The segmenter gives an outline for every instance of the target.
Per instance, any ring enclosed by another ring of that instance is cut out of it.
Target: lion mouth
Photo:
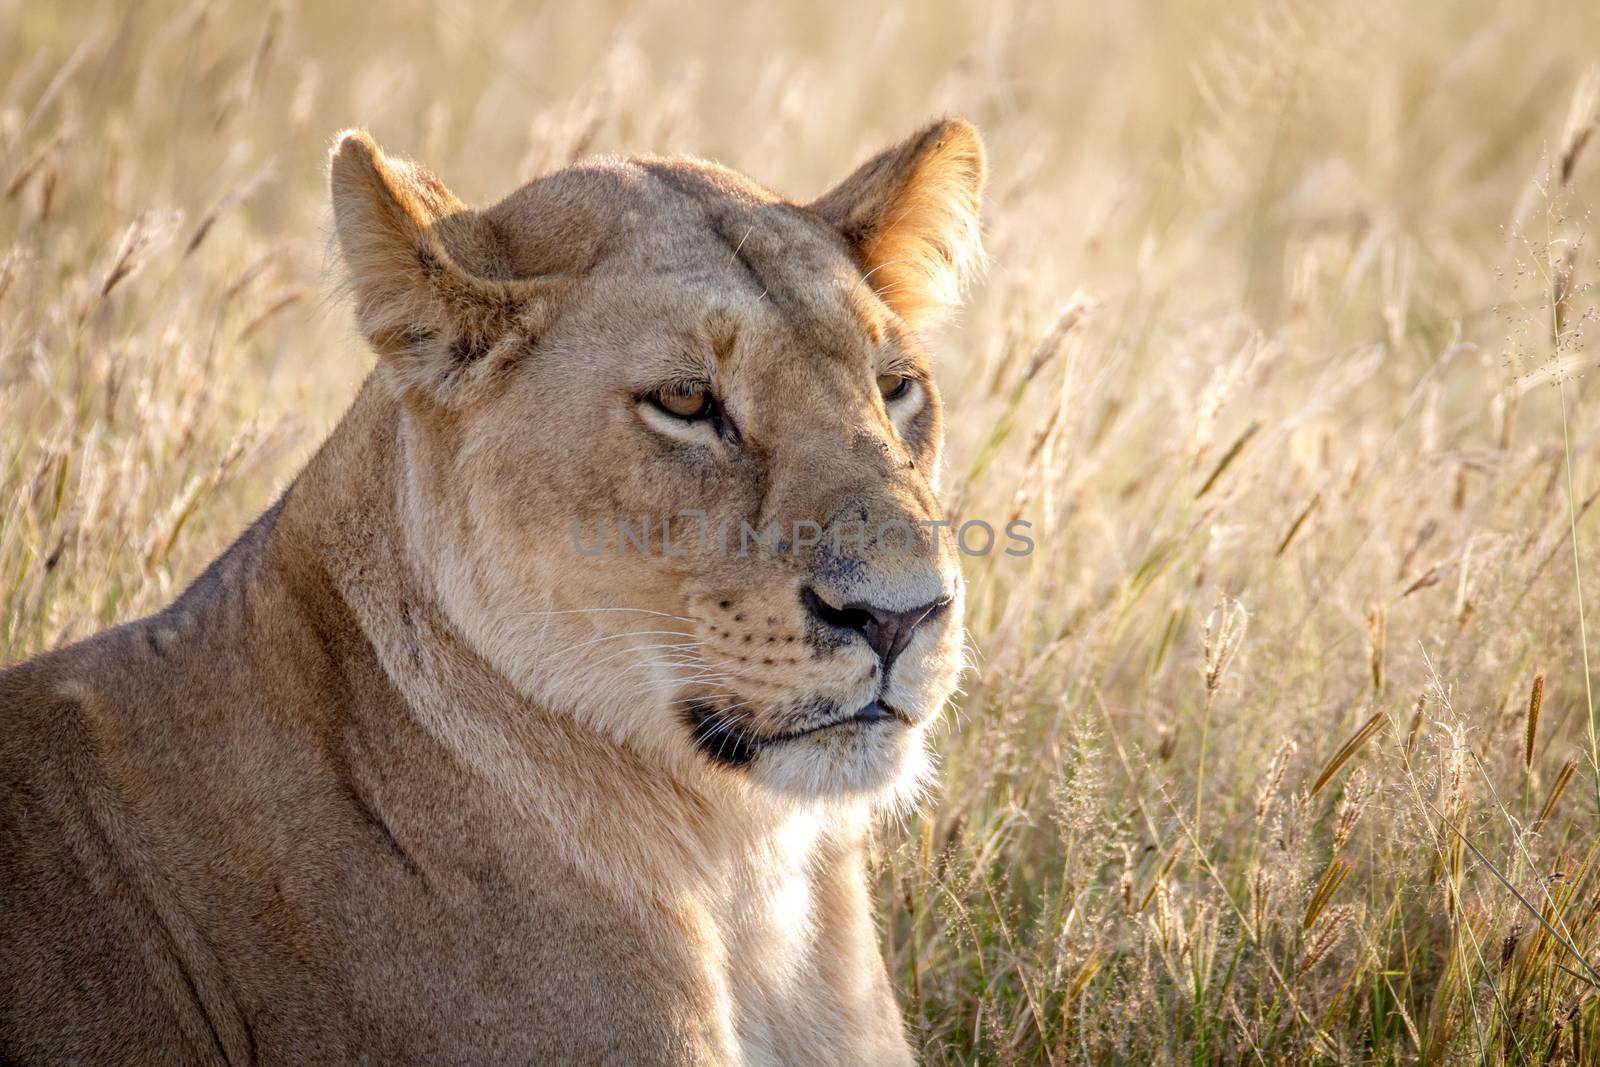
[[[691,702],[688,707],[696,746],[713,761],[735,767],[747,765],[765,748],[797,740],[831,730],[847,727],[866,729],[898,723],[907,725],[912,721],[900,711],[875,698],[852,713],[836,717],[795,731],[773,734],[763,734],[744,729],[712,705],[700,702]]]

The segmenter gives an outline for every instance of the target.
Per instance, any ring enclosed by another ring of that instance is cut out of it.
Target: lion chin
[[[532,180],[494,205],[470,208],[421,165],[385,153],[362,131],[343,133],[331,154],[332,213],[358,326],[377,362],[349,412],[280,499],[168,609],[0,673],[0,1057],[43,1062],[907,1064],[913,1061],[875,934],[867,862],[872,816],[916,804],[933,776],[930,740],[964,663],[959,555],[937,499],[944,417],[924,335],[977,263],[984,149],[970,124],[946,118],[881,151],[821,197],[798,203],[704,160],[644,156],[587,160]]]
[[[695,743],[709,759],[726,766],[745,769],[753,781],[775,793],[802,800],[823,797],[867,798],[878,805],[901,810],[913,806],[931,780],[932,762],[924,736],[927,726],[910,721],[903,714],[874,700],[855,712],[836,713],[826,721],[781,734],[753,735],[720,721],[715,704],[693,700],[686,709],[695,725]]]

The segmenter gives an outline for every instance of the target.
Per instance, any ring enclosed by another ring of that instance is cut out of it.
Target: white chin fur
[[[876,807],[898,809],[915,804],[931,780],[932,766],[923,728],[896,723],[867,728],[848,728],[764,747],[747,769],[753,781],[777,793],[798,799],[835,796],[867,800]]]

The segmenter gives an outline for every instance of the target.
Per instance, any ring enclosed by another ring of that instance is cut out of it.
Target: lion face
[[[935,494],[942,433],[939,395],[916,328],[938,310],[977,251],[975,216],[983,174],[981,144],[966,123],[944,122],[877,156],[824,198],[802,208],[709,163],[643,158],[586,163],[536,180],[485,212],[469,212],[421,168],[384,157],[363,135],[346,135],[333,157],[335,211],[365,330],[403,403],[408,540],[462,638],[533,700],[567,712],[680,773],[718,776],[790,795],[904,796],[926,770],[925,735],[955,685],[961,662],[961,576]]]

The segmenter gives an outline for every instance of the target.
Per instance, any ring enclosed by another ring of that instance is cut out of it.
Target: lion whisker
[[[552,650],[552,655],[566,655],[603,642],[635,637],[669,635],[694,639],[695,635],[688,632],[673,630],[637,630],[602,635],[583,641]]]
[[[697,621],[690,617],[652,609],[629,607],[595,607],[589,608],[555,609],[530,610],[511,613],[510,617],[548,616],[570,614],[587,614],[607,612],[626,612],[652,615],[691,623]]]

